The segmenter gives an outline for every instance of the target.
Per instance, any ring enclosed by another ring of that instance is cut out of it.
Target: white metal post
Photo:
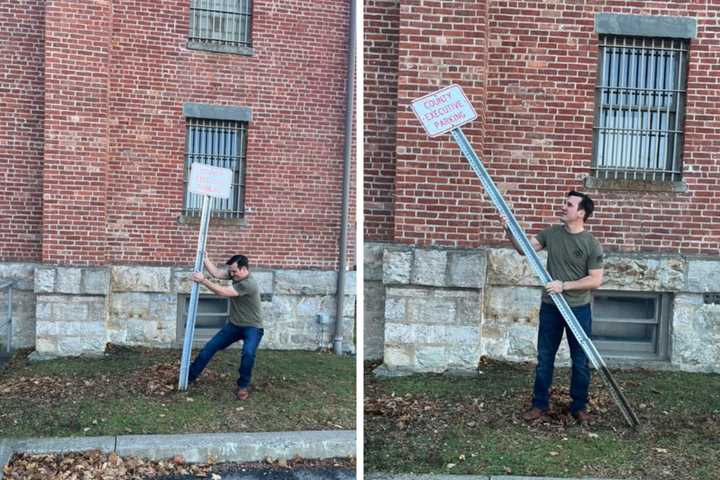
[[[196,319],[200,285],[193,281],[187,316],[186,323],[178,389],[181,391],[187,391],[190,360]],[[207,195],[203,195],[203,200],[200,229],[194,269],[194,273],[203,271],[203,263],[211,209],[211,198]]]

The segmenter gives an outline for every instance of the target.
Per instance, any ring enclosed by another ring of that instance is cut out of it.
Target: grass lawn
[[[569,414],[568,369],[556,369],[551,411],[539,422],[528,424],[519,417],[530,404],[534,369],[533,365],[483,362],[480,375],[470,378],[429,375],[379,379],[368,373],[365,380],[365,471],[430,473],[583,477],[692,480],[720,479],[720,375],[636,370],[612,370],[614,375],[643,425],[636,431],[630,430],[598,375],[594,375],[589,410],[596,418],[590,426],[578,426]]]
[[[102,359],[67,359],[30,363],[25,358],[27,352],[18,353],[0,373],[0,437],[92,436],[121,434],[277,431],[343,429],[355,429],[355,358],[313,352],[260,350],[257,355],[250,398],[242,403],[233,394],[241,350],[233,349],[217,353],[197,383],[182,393],[176,391],[180,350],[112,347]]]

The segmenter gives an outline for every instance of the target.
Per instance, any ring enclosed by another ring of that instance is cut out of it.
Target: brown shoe
[[[543,417],[547,412],[546,410],[543,410],[536,407],[532,407],[532,408],[528,410],[522,414],[522,418],[526,421],[534,421],[539,419]]]
[[[249,395],[249,390],[246,388],[239,388],[239,386],[236,390],[235,395],[237,400],[244,401],[248,399]]]
[[[573,418],[575,418],[578,423],[584,425],[590,424],[592,422],[593,418],[591,415],[584,410],[580,410],[580,411],[573,413],[572,414]]]

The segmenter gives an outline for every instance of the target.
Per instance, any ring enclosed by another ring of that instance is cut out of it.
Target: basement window
[[[631,359],[668,360],[669,323],[671,316],[672,299],[670,294],[659,293],[611,292],[601,291],[593,295],[593,319],[591,339],[602,356]]]
[[[247,55],[253,55],[251,36],[252,24],[252,0],[190,0],[189,31],[187,47],[190,49]]]
[[[229,321],[230,309],[229,299],[210,295],[200,295],[198,305],[193,342],[193,347],[201,347],[225,325]],[[185,330],[190,299],[190,295],[179,295],[178,310],[177,341],[182,344],[185,334]]]

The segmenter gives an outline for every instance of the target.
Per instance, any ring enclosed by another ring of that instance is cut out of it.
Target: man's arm
[[[194,272],[191,276],[191,280],[192,280],[204,286],[218,295],[224,297],[235,297],[240,295],[232,286],[224,286],[218,285],[212,282],[205,277],[202,272]]]
[[[508,225],[504,222],[504,229],[507,237],[511,242],[516,251],[521,255],[525,255],[522,250],[512,234]],[[544,248],[537,239],[537,237],[533,237],[529,240],[531,245],[536,252],[541,250]]]
[[[204,254],[204,266],[213,277],[219,279],[229,279],[229,271],[225,270],[218,269],[214,263],[210,261],[206,251]]]
[[[588,275],[577,280],[564,282],[557,280],[549,283],[545,286],[547,293],[561,293],[568,290],[591,290],[599,288],[602,285],[604,270],[603,268],[590,270]]]

